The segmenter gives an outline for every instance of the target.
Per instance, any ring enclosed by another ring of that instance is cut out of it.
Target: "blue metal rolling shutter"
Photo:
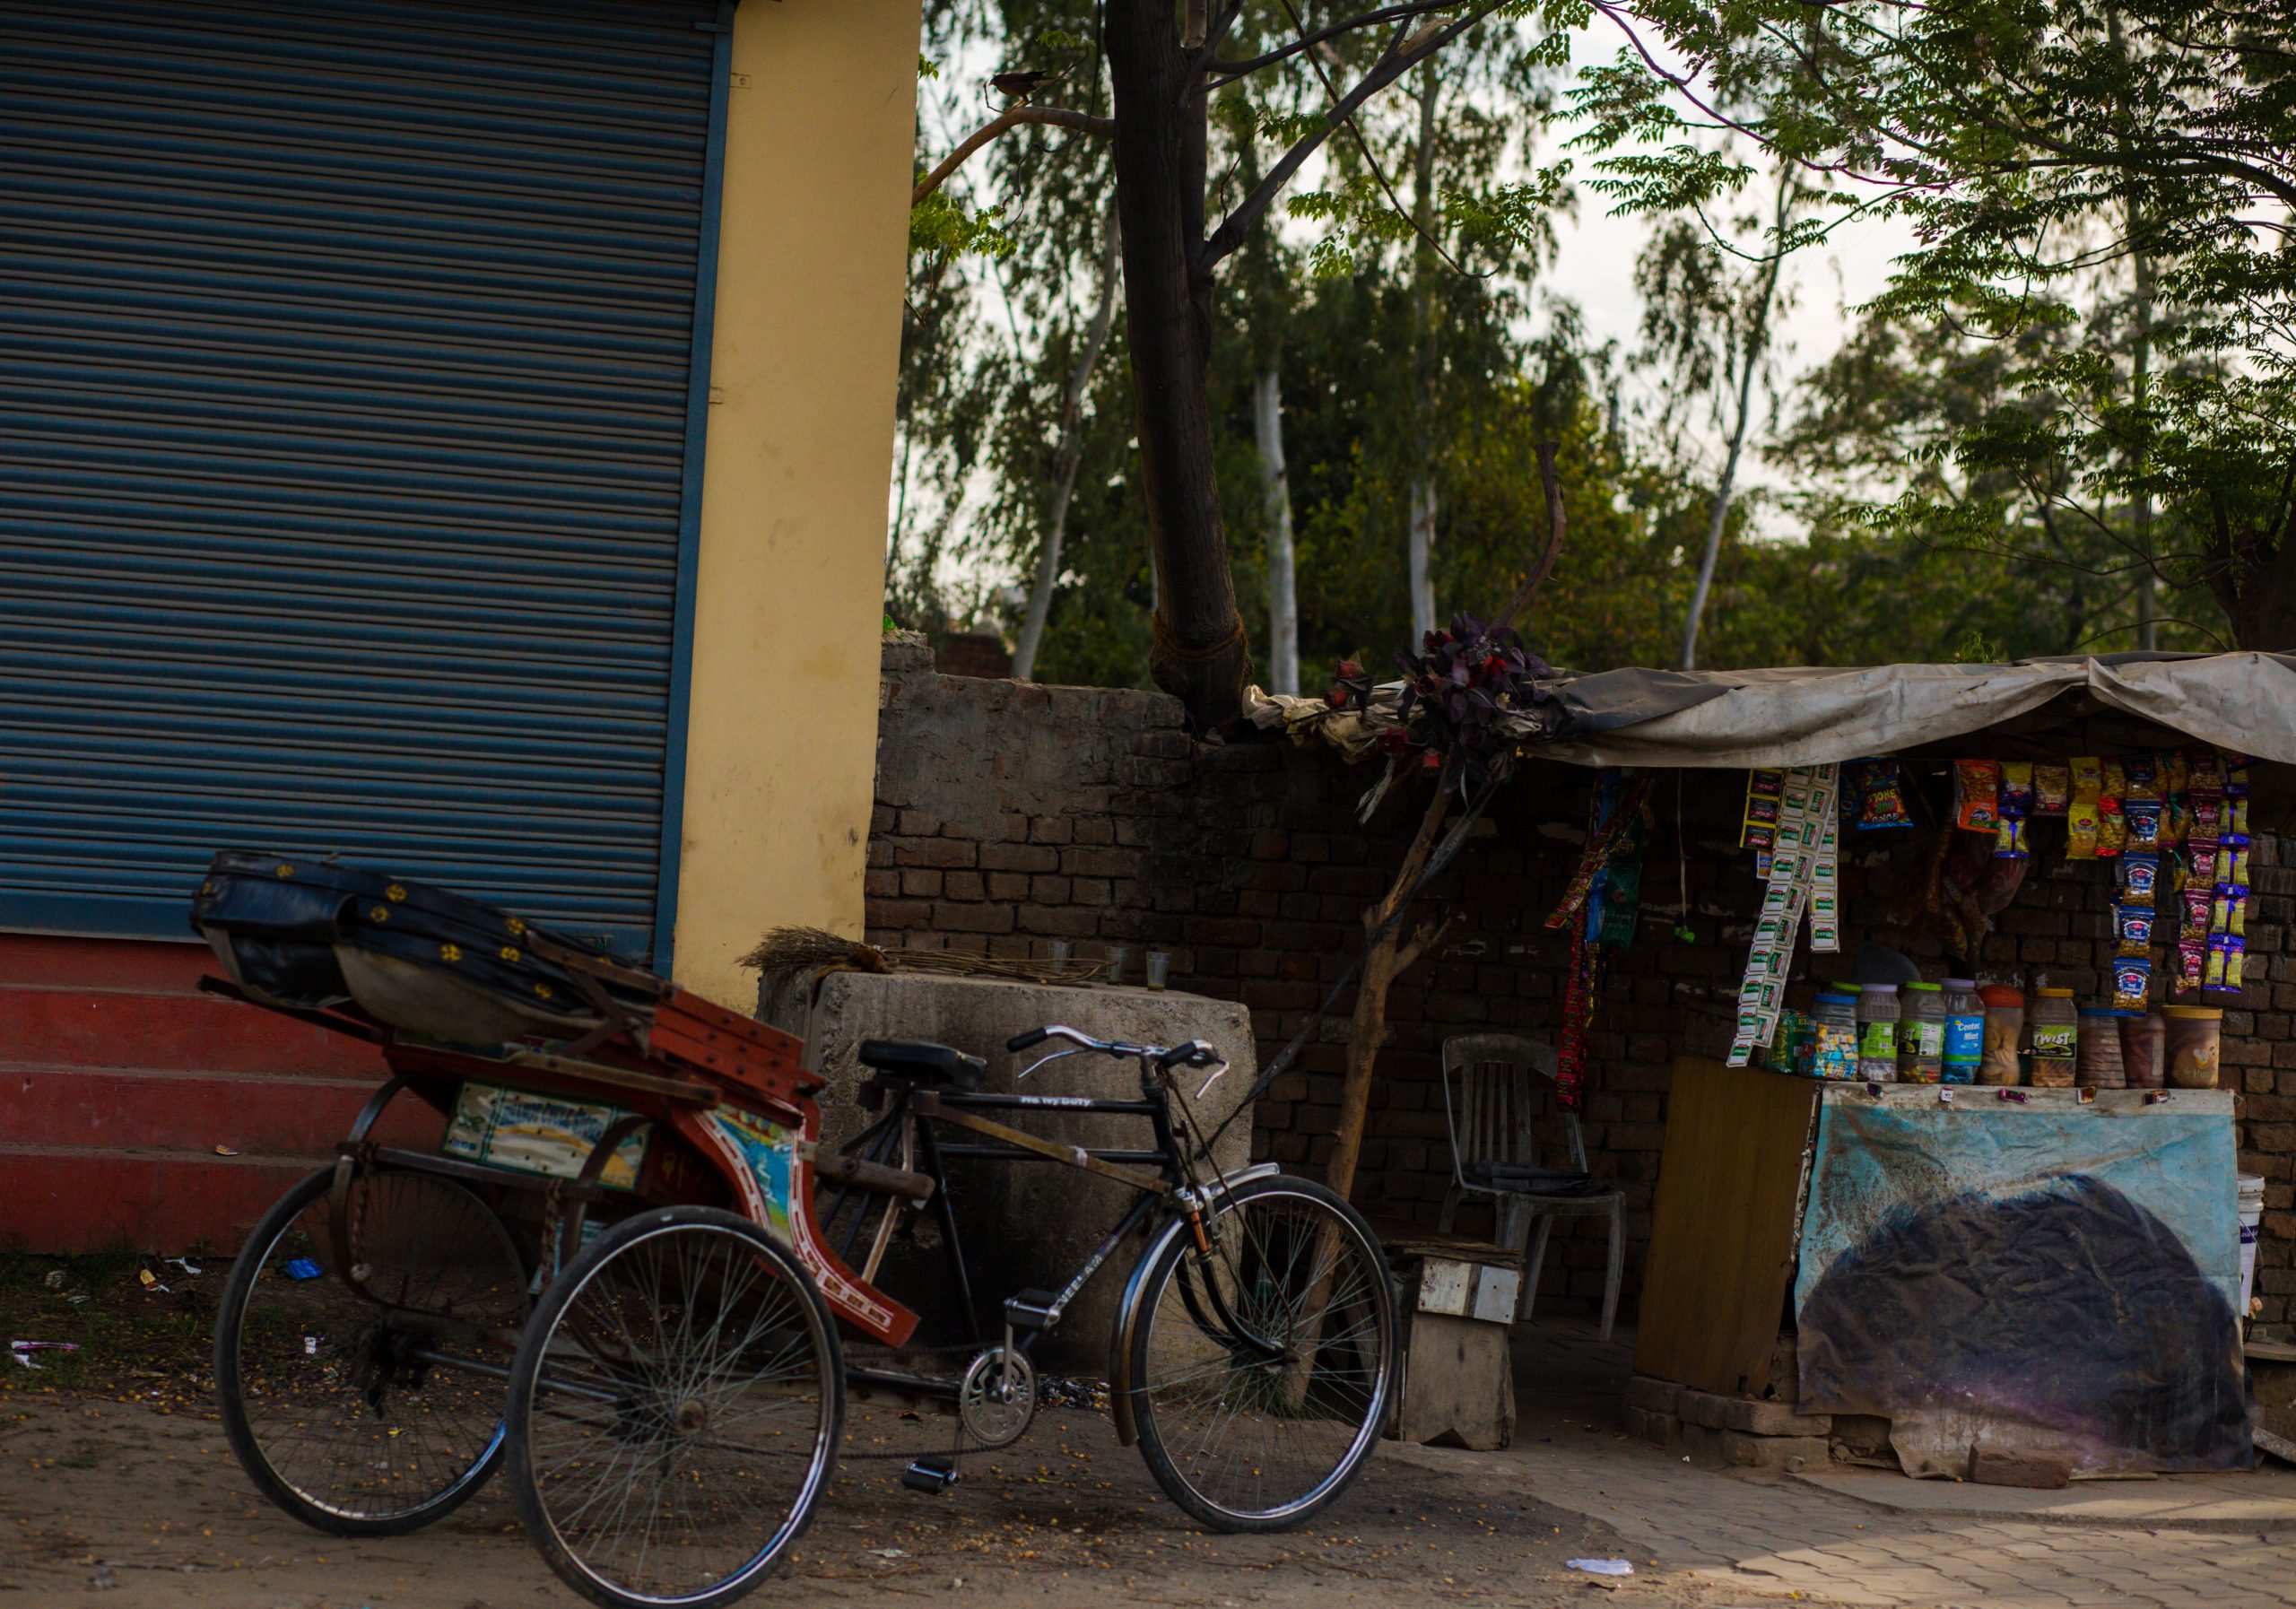
[[[665,779],[678,760],[681,554],[689,591],[707,333],[722,60],[718,0],[0,0],[0,927],[179,937],[191,888],[213,849],[236,844],[364,859],[497,900],[641,957],[665,946]]]

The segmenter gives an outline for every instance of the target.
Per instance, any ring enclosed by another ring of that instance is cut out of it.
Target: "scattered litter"
[[[158,1280],[156,1276],[148,1269],[138,1269],[138,1279],[148,1293],[170,1293],[170,1287]]]
[[[324,1271],[317,1262],[309,1258],[299,1257],[291,1260],[285,1265],[284,1272],[291,1278],[298,1280],[308,1280],[319,1277]]]
[[[114,1570],[107,1565],[96,1570],[91,1577],[89,1582],[90,1587],[97,1589],[116,1588],[119,1584]]]
[[[69,1303],[74,1305],[83,1304],[90,1299],[88,1293],[82,1292],[67,1293],[64,1299]]]
[[[306,1355],[317,1356],[319,1350],[318,1336],[307,1335],[304,1338],[304,1351]]]
[[[906,1550],[895,1547],[885,1547],[865,1550],[865,1552],[869,1556],[891,1561],[907,1558],[909,1555]]]
[[[196,1277],[203,1274],[204,1270],[180,1257],[164,1258],[168,1265],[180,1268],[187,1275]]]
[[[18,1365],[28,1370],[39,1370],[43,1367],[34,1361],[30,1354],[38,1352],[49,1351],[74,1352],[79,1349],[76,1344],[59,1342],[17,1339],[10,1342],[10,1354]]]
[[[64,1269],[58,1268],[48,1272],[45,1277],[44,1283],[48,1290],[60,1290],[66,1282],[67,1275]]]
[[[1567,1561],[1568,1567],[1591,1574],[1608,1577],[1624,1577],[1633,1574],[1633,1568],[1630,1561],[1623,1559],[1604,1559],[1582,1558]]]
[[[219,1144],[213,1147],[214,1154],[224,1157],[235,1157],[241,1154],[238,1150],[223,1144]]]

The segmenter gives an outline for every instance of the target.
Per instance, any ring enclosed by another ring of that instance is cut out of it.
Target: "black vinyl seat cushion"
[[[987,1070],[986,1061],[949,1046],[927,1041],[867,1039],[859,1046],[858,1058],[863,1065],[893,1076],[922,1084],[943,1084],[966,1092],[978,1089]]]

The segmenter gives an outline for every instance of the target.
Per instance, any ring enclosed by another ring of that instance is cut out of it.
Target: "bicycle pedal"
[[[1055,1293],[1035,1289],[1026,1289],[1016,1293],[1004,1302],[1004,1317],[1007,1326],[1015,1332],[1039,1332],[1048,1328],[1057,1317],[1058,1298]]]
[[[952,1458],[936,1456],[919,1458],[907,1466],[900,1476],[900,1483],[908,1489],[930,1495],[937,1495],[957,1483],[961,1477]]]

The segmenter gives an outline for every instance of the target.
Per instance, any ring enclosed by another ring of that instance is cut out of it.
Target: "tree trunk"
[[[2132,402],[2136,428],[2149,433],[2149,397],[2154,278],[2150,259],[2141,248],[2132,252],[2135,329],[2132,348]],[[2131,515],[2132,538],[2146,566],[2138,572],[2136,588],[2137,648],[2145,652],[2157,649],[2157,591],[2152,544],[2153,503],[2150,489],[2140,486],[2133,489]],[[2147,471],[2147,454],[2141,450],[2133,467],[2140,477]],[[2130,231],[2133,239],[2137,232],[2137,209],[2131,205]]]
[[[1680,668],[1685,672],[1696,669],[1696,648],[1734,491],[1735,478],[1751,422],[1752,389],[1760,360],[1769,339],[1769,317],[1783,265],[1783,231],[1795,185],[1792,168],[1782,166],[1776,201],[1770,255],[1759,281],[1756,297],[1747,309],[1747,320],[1739,346],[1740,363],[1733,425],[1725,464],[1711,507],[1706,540],[1683,634]]]
[[[1434,248],[1434,144],[1439,83],[1436,61],[1430,59],[1419,67],[1418,126],[1414,159],[1413,221],[1416,231],[1412,300],[1413,335],[1413,380],[1407,552],[1414,647],[1439,627],[1431,567],[1437,511],[1437,493],[1434,479],[1434,386],[1438,361],[1433,301],[1438,263]]]
[[[1159,587],[1150,665],[1156,684],[1179,698],[1197,728],[1216,726],[1238,715],[1249,657],[1248,637],[1237,606],[1216,484],[1208,377],[1212,325],[1212,278],[1203,252],[1207,107],[1204,75],[1182,45],[1178,21],[1169,0],[1108,0],[1104,39],[1117,114],[1112,150],[1121,222],[1123,267],[1141,479]]]
[[[1272,363],[1257,377],[1254,390],[1254,419],[1266,523],[1267,596],[1269,613],[1269,677],[1271,692],[1296,695],[1299,691],[1298,618],[1292,519],[1283,431],[1280,372]]]
[[[1119,233],[1116,208],[1111,204],[1105,221],[1097,300],[1064,395],[1053,480],[1041,535],[1038,570],[1013,658],[1013,674],[1017,680],[1031,680],[1058,577],[1066,522],[1083,449],[1083,404],[1113,325],[1117,288]]]

